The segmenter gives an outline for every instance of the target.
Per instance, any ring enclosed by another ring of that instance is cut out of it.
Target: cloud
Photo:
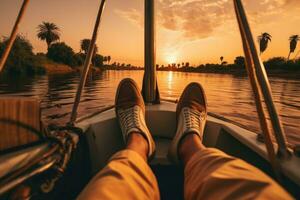
[[[235,23],[235,17],[232,0],[158,0],[156,5],[157,9],[157,22],[160,27],[167,30],[179,32],[182,36],[188,40],[197,40],[209,37],[215,33],[218,28],[230,23]],[[243,1],[250,20],[256,24],[270,23],[274,17],[279,17],[284,14],[288,13],[292,10],[299,9],[300,1],[296,0],[247,0]],[[143,27],[143,17],[142,13],[134,9],[124,11],[118,10],[117,13],[131,22],[138,25],[139,27]]]
[[[127,20],[133,24],[138,26],[142,28],[144,23],[142,14],[137,10],[135,9],[130,9],[125,11],[121,10],[115,10],[115,13],[122,17],[123,18]]]
[[[230,14],[226,10],[230,6],[227,4],[230,4],[228,0],[179,0],[175,1],[167,0],[161,0],[158,5],[159,9],[159,14],[160,24],[165,28],[170,30],[177,31],[181,32],[184,37],[188,39],[194,40],[209,37],[216,28],[223,24],[226,20],[230,18]]]

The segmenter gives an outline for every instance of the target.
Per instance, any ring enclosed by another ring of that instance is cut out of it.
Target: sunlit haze
[[[224,60],[231,63],[236,56],[243,55],[240,37],[234,13],[232,0],[156,0],[156,30],[157,64],[163,64],[189,62],[193,65],[208,63],[220,63],[219,56],[224,56]],[[77,53],[80,47],[80,40],[84,38],[90,39],[100,0],[31,0],[26,15],[20,26],[20,32],[32,42],[35,52],[46,52],[46,43],[36,38],[37,25],[44,21],[54,22],[61,28],[61,41],[67,42]],[[144,9],[142,0],[108,0],[103,17],[97,42],[101,55],[111,55],[113,61],[143,66],[143,15]],[[289,35],[300,34],[300,0],[244,0],[245,8],[249,17],[255,38],[263,32],[268,32],[273,36],[272,40],[262,59],[278,56],[287,57],[289,50]],[[22,2],[21,0],[0,0],[0,36],[8,36],[10,32]]]

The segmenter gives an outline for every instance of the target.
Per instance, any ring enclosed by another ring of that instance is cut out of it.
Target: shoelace
[[[134,106],[134,107],[126,109],[127,110],[122,110],[119,112],[119,116],[121,121],[122,126],[123,125],[125,133],[127,133],[130,129],[140,127],[140,122],[138,114],[139,114],[139,108],[138,106]]]
[[[200,130],[200,123],[204,118],[205,113],[203,112],[199,112],[198,110],[187,108],[183,108],[184,120],[184,121],[186,128],[194,128]]]

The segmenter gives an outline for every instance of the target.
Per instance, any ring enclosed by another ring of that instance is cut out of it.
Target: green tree
[[[103,56],[99,54],[96,54],[93,59],[94,66],[98,67],[102,67],[103,65]]]
[[[236,65],[240,67],[244,67],[245,65],[245,58],[243,56],[239,56],[235,58],[234,63]]]
[[[66,65],[73,66],[77,65],[76,61],[75,60],[75,54],[72,48],[67,45],[63,42],[59,43],[56,43],[51,45],[48,50],[47,57],[52,60],[56,62],[66,64]]]
[[[7,72],[15,74],[20,74],[24,73],[28,74],[45,73],[45,70],[37,56],[35,56],[33,52],[33,48],[31,44],[24,36],[18,35],[14,43],[10,52],[7,60],[3,69]],[[4,37],[2,41],[0,39],[0,57],[1,57],[4,51],[4,50],[8,43],[8,38]]]
[[[90,43],[91,43],[91,40],[89,39],[84,39],[80,41],[81,52],[82,51],[83,51],[85,55],[86,56],[88,52]],[[96,44],[95,45],[92,57],[92,63],[94,66],[98,66],[97,65],[100,66],[99,62],[96,64],[95,62],[96,60],[98,61],[100,60],[99,56],[97,59],[95,59],[96,54],[97,56],[98,48]],[[101,67],[103,63],[103,57],[101,61]],[[85,57],[84,58],[85,60]]]
[[[275,68],[279,69],[283,67],[284,66],[286,66],[287,62],[285,58],[283,57],[274,57],[272,58],[271,58],[268,60],[264,62],[264,65],[267,67],[265,68],[273,69],[277,69]]]
[[[107,61],[109,66],[111,60],[111,56],[107,56]]]
[[[6,60],[4,71],[9,72],[16,74],[25,73],[29,74],[38,73],[43,73],[46,71],[45,70],[42,66],[37,56],[35,56],[33,52],[33,48],[31,44],[24,36],[18,35],[16,38],[9,55],[7,61]],[[8,43],[8,38],[4,37],[1,42],[1,39],[0,42],[0,57],[1,57],[4,51],[4,50]]]
[[[81,53],[76,53],[73,58],[74,58],[74,60],[77,66],[82,66],[84,64],[85,58],[85,54]]]
[[[261,54],[267,49],[269,41],[270,43],[271,41],[272,36],[269,33],[265,32],[266,33],[262,33],[259,37],[258,35],[258,40],[260,47],[260,54]]]
[[[295,53],[294,52],[297,46],[297,44],[300,39],[299,35],[292,35],[292,37],[291,35],[289,39],[290,43],[290,49],[289,54],[287,60],[291,59],[290,58],[291,53]]]
[[[60,30],[58,26],[56,24],[48,22],[42,22],[42,24],[38,25],[37,29],[38,29],[37,37],[41,40],[44,41],[46,41],[47,45],[47,49],[49,49],[52,43],[59,40],[60,38]]]
[[[87,54],[89,47],[90,43],[90,39],[84,39],[80,41],[80,45],[81,49],[84,53],[85,54]]]
[[[80,44],[81,50],[85,53],[83,54],[87,54],[89,49],[89,47],[91,40],[89,39],[83,39],[84,40],[81,40]],[[93,54],[93,58],[95,56],[98,51],[98,48],[96,44],[95,47]]]
[[[103,59],[103,63],[104,61],[107,65],[109,58],[108,60],[108,56],[104,56]]]
[[[223,65],[227,65],[229,63],[226,61],[224,61],[224,57],[222,55],[220,58],[221,63],[222,67]]]

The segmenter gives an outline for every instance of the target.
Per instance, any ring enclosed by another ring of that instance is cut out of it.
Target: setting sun
[[[174,54],[170,54],[166,55],[166,58],[165,59],[168,64],[172,64],[177,62],[177,54],[173,53]]]

